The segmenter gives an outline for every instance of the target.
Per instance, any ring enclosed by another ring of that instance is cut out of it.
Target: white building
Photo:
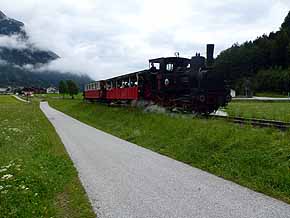
[[[231,90],[231,94],[230,94],[232,98],[236,97],[236,91],[232,89]]]
[[[49,87],[48,89],[47,87],[46,93],[49,94],[59,94],[59,90],[57,88],[53,87]]]
[[[8,90],[7,88],[0,88],[0,94],[6,94]]]

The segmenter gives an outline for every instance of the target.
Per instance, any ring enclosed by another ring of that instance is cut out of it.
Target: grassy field
[[[87,197],[78,179],[78,175],[61,142],[54,129],[40,110],[37,102],[28,104],[18,101],[10,96],[0,96],[0,200],[0,217],[6,218],[51,217],[95,217]]]
[[[254,118],[269,119],[285,121],[290,122],[290,102],[274,102],[254,101],[232,101],[228,106],[226,110],[230,116],[239,116],[249,118]]]
[[[36,94],[33,96],[39,99],[46,99],[48,98],[61,99],[65,98],[66,100],[66,98],[71,99],[71,98],[72,97],[67,94],[64,95],[55,93],[50,93],[52,94]],[[76,99],[82,99],[83,97],[83,93],[78,93],[80,94],[74,95],[75,100]]]
[[[153,113],[147,113],[135,108],[118,108],[108,107],[104,105],[83,103],[81,100],[60,100],[52,99],[48,101],[50,105],[90,125],[124,139],[186,163],[225,178],[236,182],[257,191],[265,193],[290,203],[290,141],[289,143],[290,132],[281,132],[277,130],[267,128],[265,129],[253,128],[249,126],[241,126],[216,120],[192,119]]]
[[[287,94],[285,95],[278,93],[264,92],[259,92],[261,93],[256,93],[255,96],[262,97],[270,97],[279,98],[283,98],[288,97]]]

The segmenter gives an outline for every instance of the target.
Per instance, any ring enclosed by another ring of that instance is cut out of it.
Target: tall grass
[[[40,110],[37,103],[28,104],[21,102],[10,96],[0,96],[0,200],[0,217],[7,218],[26,217],[95,217],[84,191],[78,179],[78,175],[61,142],[54,129]]]
[[[254,101],[232,101],[227,107],[226,111],[227,111],[229,115],[233,116],[237,116],[249,118],[253,118],[266,119],[284,121],[290,122],[290,102],[274,102]]]

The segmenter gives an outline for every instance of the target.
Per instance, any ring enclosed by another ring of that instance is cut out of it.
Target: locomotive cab
[[[190,60],[186,58],[174,57],[169,57],[165,58],[161,58],[153,59],[149,60],[149,64],[150,68],[149,70],[151,73],[155,71],[158,71],[163,74],[169,74],[176,71],[177,70],[183,70],[187,68],[190,68]]]
[[[186,70],[190,68],[190,60],[186,58],[174,57],[166,57],[168,58],[163,58],[153,59],[149,60],[149,64],[150,68],[149,71],[151,75],[152,89],[152,90],[162,92],[168,92],[176,90],[176,86],[178,83],[178,79],[182,77],[182,75]]]

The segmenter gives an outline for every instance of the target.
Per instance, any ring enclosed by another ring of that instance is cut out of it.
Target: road
[[[50,107],[46,102],[42,102],[40,106],[42,110],[56,129],[79,173],[80,178],[95,211],[99,218],[221,218],[290,218],[290,205],[245,188],[203,171],[161,155],[103,132],[78,121]]]
[[[258,97],[254,96],[251,98],[234,98],[231,100],[238,100],[253,101],[290,101],[290,98],[281,98],[265,97]]]
[[[13,96],[18,100],[26,103],[30,103],[30,102],[23,99],[18,96],[14,95]]]

